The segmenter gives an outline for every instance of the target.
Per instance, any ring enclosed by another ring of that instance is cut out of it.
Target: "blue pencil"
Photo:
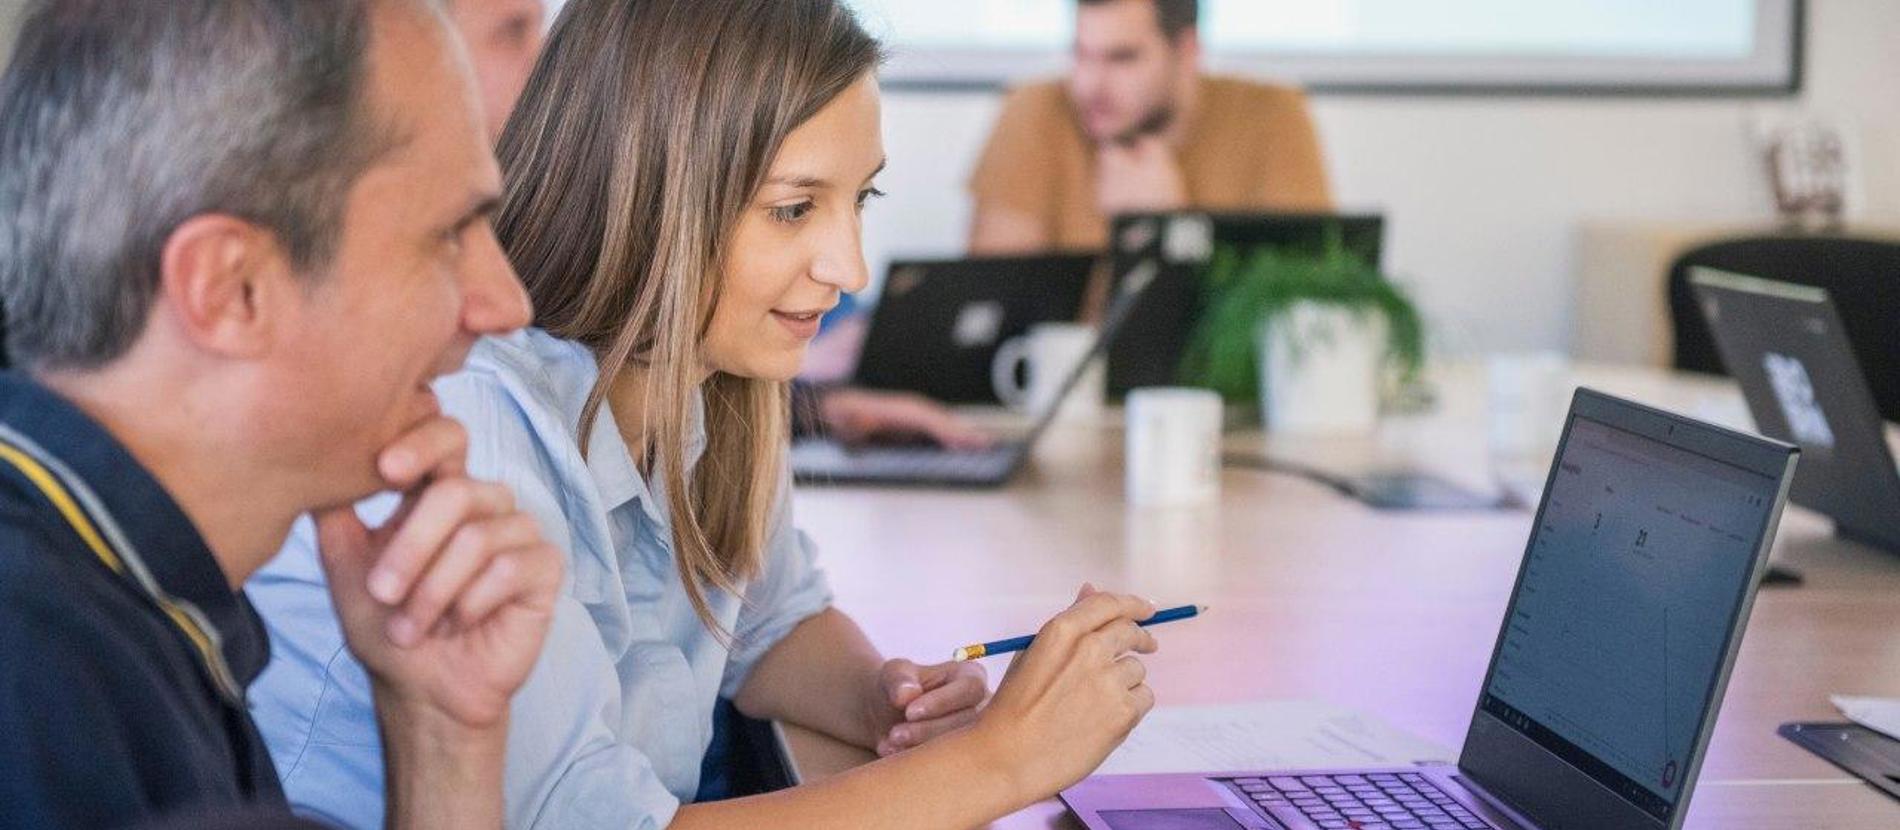
[[[1033,634],[985,643],[965,646],[953,650],[953,661],[959,662],[1020,651],[1028,648],[1034,640]],[[1207,610],[1207,606],[1187,605],[1158,611],[1149,618],[1139,621],[1137,625],[1145,627],[1194,617]]]

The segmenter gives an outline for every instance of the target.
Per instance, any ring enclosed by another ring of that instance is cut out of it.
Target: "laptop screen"
[[[1697,741],[1707,719],[1737,614],[1747,595],[1756,554],[1775,508],[1778,480],[1578,415],[1573,417],[1546,495],[1480,703],[1481,708],[1656,818],[1668,821],[1683,791]]]

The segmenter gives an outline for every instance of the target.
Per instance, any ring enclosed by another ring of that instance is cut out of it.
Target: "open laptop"
[[[1336,238],[1347,251],[1376,267],[1382,256],[1384,221],[1379,215],[1312,213],[1234,213],[1187,211],[1117,216],[1111,230],[1111,262],[1115,278],[1112,296],[1120,297],[1139,292],[1141,299],[1124,331],[1109,350],[1107,385],[1110,398],[1119,399],[1136,387],[1181,385],[1177,372],[1190,337],[1204,309],[1206,300],[1205,271],[1215,252],[1226,245],[1245,249],[1266,246],[1319,254]]]
[[[862,484],[965,487],[998,487],[1008,482],[1026,464],[1035,445],[1056,418],[1064,402],[1123,327],[1135,303],[1126,299],[1113,302],[1094,343],[1079,363],[1071,368],[1048,406],[1035,416],[1034,424],[1022,438],[1005,440],[981,450],[962,450],[931,446],[850,446],[823,436],[802,437],[791,444],[790,461],[796,482],[808,484]]]
[[[1739,382],[1758,428],[1763,434],[1801,446],[1804,458],[1790,500],[1834,518],[1838,534],[1900,553],[1900,473],[1885,437],[1885,426],[1837,311],[1825,289],[1697,268],[1691,275],[1691,285],[1729,374]]]
[[[1787,494],[1799,450],[1580,389],[1574,399],[1458,762],[1378,768],[1216,771],[1203,774],[1094,776],[1061,794],[1090,830],[1276,830],[1434,828],[1630,828],[1668,830],[1681,827]]]
[[[1000,344],[1025,333],[1036,323],[1077,320],[1090,278],[1099,257],[1090,254],[938,260],[901,260],[891,263],[881,294],[871,316],[852,383],[861,387],[916,392],[945,403],[997,403],[990,370]]]

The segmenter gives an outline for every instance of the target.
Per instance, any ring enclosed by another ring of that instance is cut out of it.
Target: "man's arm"
[[[1299,90],[1275,88],[1271,94],[1270,105],[1259,107],[1267,114],[1266,127],[1268,134],[1262,143],[1271,150],[1266,162],[1267,177],[1263,183],[1262,200],[1266,206],[1284,210],[1331,211],[1334,205],[1320,137],[1305,96]]]
[[[1049,130],[1065,127],[1060,120],[1061,92],[1042,84],[1015,91],[1007,97],[968,185],[974,201],[968,251],[974,255],[1006,255],[1039,253],[1055,247],[1054,230],[1050,224],[1054,205],[1054,157]]]
[[[506,747],[507,716],[490,725],[472,725],[460,722],[430,703],[404,699],[399,693],[385,692],[377,683],[376,708],[386,763],[385,826],[391,828],[502,827],[503,821],[502,780]]]

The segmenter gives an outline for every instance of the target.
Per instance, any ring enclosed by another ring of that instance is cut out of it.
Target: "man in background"
[[[548,10],[544,0],[450,0],[448,7],[452,23],[465,42],[480,91],[487,131],[491,142],[498,141],[516,102],[523,91],[545,41]]]
[[[1235,210],[1330,210],[1331,199],[1318,139],[1303,95],[1295,89],[1203,74],[1198,0],[1078,0],[1072,74],[1065,80],[1030,84],[1011,92],[969,184],[976,202],[969,250],[979,255],[1103,249],[1110,219],[1117,214],[1193,208]]]
[[[476,338],[524,326],[530,307],[487,222],[501,187],[464,54],[433,0],[45,0],[33,6],[0,86],[0,290],[11,313],[7,344],[23,373],[0,376],[0,826],[117,827],[158,821],[291,823],[275,769],[252,720],[246,690],[270,658],[266,633],[240,585],[278,551],[298,517],[312,514],[347,646],[370,672],[388,772],[391,827],[499,827],[509,701],[536,659],[547,630],[563,562],[503,486],[467,478],[462,427],[440,416],[428,382],[458,368]],[[356,499],[389,488],[404,493],[405,507],[386,526],[365,528],[351,508]]]

